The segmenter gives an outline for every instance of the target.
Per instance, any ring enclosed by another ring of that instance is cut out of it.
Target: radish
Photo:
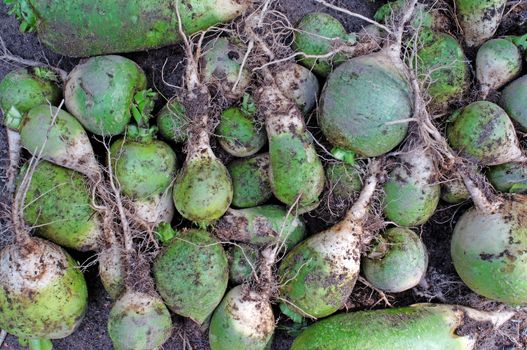
[[[276,74],[276,81],[278,86],[285,96],[296,103],[304,115],[310,112],[315,106],[318,98],[320,86],[316,77],[309,69],[294,63],[286,63]]]
[[[294,41],[294,47],[297,52],[301,52],[307,55],[323,55],[333,51],[337,43],[342,42],[355,42],[355,35],[348,35],[343,25],[335,18],[328,14],[319,12],[310,13],[303,17],[297,25]],[[346,60],[346,56],[341,53],[327,59],[321,59],[305,57],[300,58],[298,62],[322,77],[326,77],[334,67]]]
[[[511,41],[498,38],[489,40],[479,48],[476,59],[476,77],[480,85],[481,96],[484,100],[490,91],[497,90],[518,76],[522,68],[522,59],[520,51]]]
[[[467,189],[462,180],[458,178],[445,182],[441,184],[441,199],[446,202],[452,204],[457,204],[462,202],[470,198],[470,194]]]
[[[490,102],[484,101],[477,101],[457,111],[449,118],[447,126],[447,136],[450,146],[463,157],[480,164],[485,165],[497,165],[513,161],[521,161],[525,159],[519,146],[519,142],[513,125],[506,112],[498,106]]]
[[[352,199],[360,192],[362,186],[361,173],[356,165],[349,164],[342,162],[334,162],[326,165],[325,171],[330,195],[334,197],[338,200],[350,201]]]
[[[492,37],[500,24],[507,0],[488,0],[484,1],[474,0],[454,0],[457,18],[463,32],[463,36],[465,41],[468,46],[479,46],[488,39]]]
[[[518,193],[523,193],[527,191],[527,169],[525,163],[506,163],[504,164],[490,167],[486,173],[488,179],[496,190],[501,192]]]
[[[227,213],[217,222],[214,232],[220,239],[230,241],[237,241],[262,246],[276,243],[277,239],[285,242],[287,249],[290,249],[304,238],[306,231],[305,225],[302,219],[286,211],[283,207],[275,205],[264,205],[264,206],[235,210],[237,209],[229,209]]]
[[[242,208],[254,207],[262,204],[269,200],[272,196],[272,191],[268,173],[269,167],[269,155],[265,153],[253,157],[232,161],[227,167],[233,183],[233,193],[232,206]]]
[[[111,136],[121,134],[132,117],[131,107],[136,93],[146,89],[146,77],[143,71],[135,62],[120,56],[110,55],[93,57],[78,65],[70,72],[65,83],[64,92],[66,107],[83,125],[87,130],[98,135]]]
[[[176,143],[185,143],[188,137],[189,121],[186,115],[184,105],[176,98],[175,98],[167,102],[167,103],[158,113],[156,121],[159,133],[164,139],[170,140]]]
[[[412,231],[406,228],[390,228],[386,232],[379,236],[370,251],[361,261],[362,269],[366,280],[376,288],[387,292],[398,293],[409,289],[415,287],[426,274],[428,262],[428,256],[426,248],[419,237]]]
[[[356,350],[363,349],[376,350],[387,349],[387,343],[390,349],[418,350],[425,349],[448,349],[471,350],[475,348],[478,333],[461,336],[456,335],[456,330],[463,326],[472,324],[481,325],[491,323],[495,328],[499,327],[513,316],[513,312],[484,312],[462,306],[452,305],[416,304],[411,306],[382,310],[373,310],[339,314],[318,322],[305,329],[294,341],[291,350],[313,350],[317,349],[334,350]],[[480,329],[476,327],[471,329]]]
[[[241,284],[250,281],[257,266],[259,253],[257,246],[241,243],[232,246],[227,251],[229,263],[229,282],[236,284]]]
[[[219,241],[206,231],[202,230],[190,230],[182,232],[178,232],[175,236],[158,255],[153,266],[153,271],[157,289],[164,301],[172,311],[182,316],[190,318],[199,325],[203,324],[208,317],[220,302],[226,290],[228,281],[228,264],[225,252]]]
[[[24,218],[27,224],[36,227],[36,232],[41,236],[59,245],[83,251],[93,250],[98,248],[102,234],[102,219],[91,206],[92,199],[87,179],[81,174],[69,169],[58,166],[46,161],[42,161],[35,167],[26,197],[27,204],[24,213]],[[25,174],[27,166],[21,169],[21,174]]]
[[[104,288],[113,300],[117,300],[124,291],[125,289],[125,266],[122,260],[123,254],[122,249],[114,239],[113,242],[108,242],[108,247],[101,249],[98,256],[99,270],[99,276]]]
[[[265,130],[262,125],[257,125],[254,116],[253,106],[248,108],[242,107],[243,108],[231,107],[223,111],[220,117],[220,122],[216,129],[216,133],[221,147],[230,154],[237,157],[247,157],[255,154],[265,145],[266,139]],[[244,105],[246,104],[244,100]]]
[[[38,67],[28,69],[24,68],[13,70],[7,74],[0,83],[0,111],[4,116],[4,120],[9,119],[8,114],[16,115],[25,113],[34,107],[43,104],[58,105],[61,94],[60,88],[57,85],[57,77],[54,72],[46,68]],[[20,137],[17,132],[7,127],[7,132],[9,151],[9,165],[6,172],[6,188],[8,192],[13,192],[15,185],[14,183],[20,159]]]
[[[527,104],[524,97],[527,93],[527,75],[524,75],[507,85],[503,90],[500,101],[499,103],[512,119],[518,124],[520,129],[523,131],[527,130]]]
[[[250,83],[251,77],[251,72],[246,67],[242,68],[241,65],[244,54],[244,48],[225,37],[220,37],[209,42],[203,49],[203,55],[201,58],[201,78],[204,83],[212,86],[213,89],[227,99],[233,101],[242,97]]]
[[[135,0],[122,5],[112,1],[100,1],[95,4],[92,0],[65,0],[55,1],[51,4],[44,0],[13,0],[8,3],[21,23],[20,30],[25,31],[36,31],[41,41],[52,50],[65,56],[80,57],[92,56],[110,53],[141,51],[174,44],[182,40],[178,26],[182,26],[187,34],[191,34],[208,28],[222,22],[227,22],[242,14],[249,6],[251,2],[244,0],[201,0],[179,1],[159,0],[154,2],[143,0]]]
[[[293,248],[282,261],[278,273],[281,284],[280,289],[281,311],[294,320],[298,320],[299,315],[314,318],[325,317],[335,312],[343,306],[351,293],[360,270],[361,246],[367,235],[363,228],[368,212],[370,202],[377,187],[382,170],[380,160],[374,160],[369,167],[370,176],[365,180],[363,189],[359,198],[350,209],[343,220],[332,227],[310,237]]]
[[[410,227],[420,225],[426,222],[434,213],[440,198],[440,186],[435,177],[436,175],[433,160],[428,152],[423,149],[417,148],[408,153],[404,153],[399,156],[399,164],[390,173],[387,180],[384,185],[384,206],[383,210],[386,218],[398,225]]]

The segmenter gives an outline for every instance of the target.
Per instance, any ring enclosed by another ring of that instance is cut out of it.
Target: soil
[[[408,305],[419,302],[433,302],[466,305],[481,309],[492,310],[506,308],[501,304],[489,301],[472,293],[461,281],[455,272],[449,253],[452,230],[458,217],[470,204],[466,203],[456,206],[441,205],[431,220],[419,229],[430,256],[430,262],[425,284],[407,292],[385,296],[392,306]],[[53,341],[55,350],[113,349],[106,330],[107,316],[113,302],[102,287],[97,275],[97,266],[92,266],[85,272],[90,291],[89,308],[85,319],[77,331],[67,338]],[[151,86],[156,88],[165,98],[171,97],[177,90],[169,85],[181,85],[182,53],[179,45],[155,50],[124,55],[136,61],[145,71]],[[35,34],[21,34],[18,30],[18,24],[13,16],[7,15],[7,6],[0,2],[0,34],[11,52],[24,58],[47,62],[68,71],[80,60],[56,55],[40,44]],[[498,331],[485,327],[477,330],[463,329],[464,333],[474,331],[481,332],[477,346],[478,350],[492,349],[507,350],[527,348],[527,314],[521,310]],[[314,1],[298,0],[278,0],[278,6],[295,24],[304,14],[315,11],[327,12],[339,18],[349,31],[359,31],[364,22],[328,10]],[[195,350],[208,349],[207,335],[190,321],[174,316],[175,331],[173,337],[164,345],[163,349],[185,349],[185,341]],[[349,311],[387,307],[380,294],[359,281],[347,305]],[[524,33],[527,20],[527,9],[520,6],[512,12],[510,17],[505,19],[498,33]],[[299,328],[281,317],[272,349],[288,349]],[[333,3],[371,18],[373,11],[385,1],[361,0],[338,0]],[[7,154],[5,131],[0,126],[0,175],[5,173]],[[6,229],[8,222],[0,216],[0,247],[11,239]],[[21,349],[15,337],[9,335],[0,349]],[[312,233],[323,228],[321,221],[306,216]],[[0,211],[5,213],[9,205],[9,200],[2,191],[0,195]],[[0,62],[0,79],[15,67],[5,62]],[[90,255],[71,252],[78,261],[84,262],[90,259]],[[473,52],[468,52],[468,58],[473,57]],[[161,76],[162,68],[164,73],[164,82]],[[0,176],[0,188],[4,187]]]

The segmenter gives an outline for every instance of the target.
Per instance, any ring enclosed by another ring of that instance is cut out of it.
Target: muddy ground
[[[442,205],[429,223],[420,228],[421,234],[430,254],[430,263],[427,277],[428,289],[419,288],[403,293],[386,296],[393,306],[401,306],[419,302],[457,303],[483,309],[497,309],[505,307],[497,303],[490,302],[470,292],[456,275],[450,258],[449,249],[451,233],[458,217],[470,204],[466,203],[452,207]],[[79,329],[72,335],[64,339],[54,341],[54,348],[60,350],[104,350],[112,348],[106,329],[107,316],[112,303],[98,279],[96,265],[86,271],[86,276],[90,289],[89,309],[86,317]],[[34,34],[19,34],[17,21],[7,14],[7,7],[0,2],[0,34],[13,54],[29,59],[45,62],[69,71],[79,61],[54,54],[42,46]],[[165,82],[174,85],[180,84],[182,54],[179,46],[175,46],[151,51],[125,55],[142,66],[150,80],[150,84],[167,97],[173,96],[175,90],[161,80],[161,69],[165,63]],[[521,312],[499,330],[480,330],[482,334],[477,346],[477,350],[490,349],[510,350],[527,348],[527,316]],[[292,23],[297,22],[305,13],[320,10],[331,13],[341,20],[349,31],[358,30],[364,23],[327,10],[313,1],[297,0],[279,0],[279,8],[287,14]],[[176,329],[172,338],[165,344],[164,349],[183,349],[183,338],[188,339],[194,350],[208,349],[207,336],[189,322],[175,316],[174,321]],[[359,282],[347,306],[349,310],[356,310],[386,307],[380,295]],[[360,0],[338,0],[333,3],[370,17],[382,1]],[[288,349],[293,337],[295,330],[287,321],[281,319],[272,349]],[[527,18],[527,11],[517,11],[506,19],[505,24],[500,30],[501,33],[525,31],[524,22]],[[1,175],[4,174],[6,154],[5,130],[0,129],[0,161]],[[14,337],[8,336],[1,349],[21,349]],[[15,66],[0,62],[0,79]],[[3,213],[9,205],[9,200],[1,193],[0,198]],[[90,255],[71,252],[81,262],[89,259]],[[10,240],[5,234],[0,240],[0,244]],[[0,224],[5,228],[6,222],[0,220]],[[0,178],[0,188],[4,187]]]

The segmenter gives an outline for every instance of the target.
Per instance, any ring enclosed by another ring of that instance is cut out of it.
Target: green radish
[[[190,122],[185,112],[185,108],[181,102],[176,98],[175,98],[168,101],[166,105],[159,111],[156,121],[159,133],[165,139],[178,143],[183,143],[187,141],[188,136],[189,122]]]
[[[476,59],[476,77],[480,85],[481,98],[485,99],[489,92],[494,90],[498,90],[506,84],[514,79],[520,74],[522,67],[522,57],[519,48],[510,41],[505,39],[498,38],[487,41],[479,48]]]
[[[280,289],[281,311],[297,322],[300,316],[306,316],[312,318],[319,318],[327,316],[335,312],[343,306],[350,295],[359,274],[362,242],[365,234],[363,226],[367,217],[369,206],[378,184],[382,169],[380,161],[374,160],[369,169],[370,173],[358,199],[350,209],[343,220],[332,227],[310,237],[293,248],[282,261],[278,273],[278,278],[281,282]]]
[[[335,49],[339,42],[349,42],[354,43],[355,39],[354,35],[348,35],[343,25],[335,18],[328,14],[319,12],[314,12],[305,15],[297,25],[294,40],[294,47],[295,51],[309,55],[324,55],[329,53]],[[328,58],[313,58],[300,56],[299,62],[306,67],[322,77],[326,77],[334,67],[346,60],[346,56],[340,53]]]
[[[320,86],[316,77],[310,70],[300,65],[293,63],[286,63],[276,74],[276,81],[278,86],[285,96],[295,102],[304,115],[312,110],[315,106],[318,98]]]
[[[242,0],[198,0],[182,1],[156,0],[152,1],[138,0],[119,2],[104,0],[95,3],[91,0],[61,0],[50,3],[44,0],[8,0],[8,4],[21,23],[20,27],[21,31],[36,31],[40,40],[52,50],[65,56],[84,57],[112,53],[141,51],[174,44],[182,40],[177,26],[181,24],[188,35],[208,28],[222,22],[228,22],[243,13],[250,6],[250,1]]]
[[[265,120],[269,146],[270,169],[269,174],[272,190],[276,198],[287,205],[298,204],[301,212],[309,211],[319,204],[319,196],[323,190],[325,181],[324,170],[313,143],[312,137],[308,132],[300,111],[295,103],[288,99],[280,89],[275,77],[268,69],[264,69],[265,80],[255,94],[257,105]]]
[[[378,53],[354,58],[342,64],[330,74],[322,92],[318,120],[322,131],[331,144],[357,153],[363,156],[371,157],[381,155],[388,152],[398,145],[406,136],[408,125],[407,119],[411,117],[412,111],[412,104],[410,86],[401,71],[400,62],[398,55],[392,59],[391,55],[396,55],[391,51],[382,51]]]
[[[513,316],[513,312],[484,312],[458,305],[416,304],[411,306],[381,310],[372,310],[339,314],[315,323],[304,330],[294,341],[291,350],[313,350],[317,349],[332,350],[383,350],[388,348],[392,350],[474,350],[478,334],[471,334],[463,336],[456,335],[456,330],[464,325],[482,325],[490,323],[495,327],[499,327]]]
[[[253,157],[236,160],[228,164],[227,168],[231,177],[233,185],[233,193],[232,206],[240,208],[245,208],[254,207],[262,204],[269,200],[272,196],[272,191],[268,173],[269,167],[269,155],[265,153]]]
[[[431,99],[428,108],[444,111],[448,109],[448,105],[455,101],[460,100],[469,87],[469,68],[462,47],[454,37],[448,34],[424,29],[419,35],[419,43],[420,47],[417,53],[417,61],[409,64],[414,66],[417,70],[418,79],[426,86],[426,91]]]
[[[475,206],[466,211],[456,223],[451,243],[451,254],[455,269],[465,284],[475,292],[490,299],[513,305],[527,304],[527,257],[525,253],[527,246],[527,198],[520,194],[505,196],[490,204],[481,191],[476,195],[465,180],[472,195]]]
[[[98,255],[99,271],[99,276],[104,288],[113,300],[117,300],[124,291],[125,289],[125,267],[122,260],[123,252],[121,247],[115,242],[108,242],[109,246],[101,250]]]
[[[527,75],[524,75],[507,85],[503,90],[501,97],[500,103],[499,103],[508,114],[519,126],[522,131],[527,131],[527,102],[524,97],[527,93]]]
[[[66,112],[55,107],[47,105],[40,105],[33,108],[28,112],[24,114],[9,114],[5,122],[6,126],[11,129],[20,133],[21,145],[34,155],[45,144],[40,156],[44,159],[53,163],[76,171],[85,175],[91,180],[101,178],[100,167],[95,157],[92,146],[86,133],[82,126],[73,116]]]
[[[207,318],[220,302],[226,290],[228,281],[228,261],[224,250],[219,241],[206,231],[202,230],[190,230],[178,233],[167,244],[157,257],[153,266],[153,272],[157,289],[165,302],[172,311],[181,316],[188,317],[200,325],[204,323]]]
[[[134,62],[124,57],[114,55],[93,57],[78,65],[69,73],[64,89],[65,103],[68,111],[78,119],[89,132],[104,136],[113,136],[123,133],[132,116],[131,109],[135,93],[146,89],[146,76],[140,67]]]
[[[54,72],[49,69],[40,67],[29,68],[31,69],[23,68],[17,69],[7,73],[0,83],[0,111],[4,116],[4,120],[9,119],[8,114],[16,115],[26,113],[34,107],[43,104],[58,105],[61,95],[61,91],[57,84],[58,79]],[[8,192],[14,192],[16,174],[20,160],[20,134],[13,130],[7,127],[7,138],[9,150],[9,164],[6,173],[7,180],[5,185]]]
[[[479,46],[492,37],[496,31],[500,23],[507,1],[508,0],[454,0],[457,18],[463,32],[464,39],[467,45],[472,47]]]
[[[486,176],[496,190],[501,192],[516,193],[523,193],[527,191],[527,169],[525,163],[516,163],[512,162],[490,167],[487,171]]]
[[[420,225],[426,222],[434,213],[440,198],[440,186],[437,182],[433,159],[428,152],[423,149],[415,149],[410,152],[399,155],[399,163],[390,173],[387,180],[384,185],[383,212],[387,219],[394,222],[398,225],[407,227]]]
[[[257,268],[259,252],[257,247],[249,244],[240,243],[232,246],[227,250],[227,252],[229,263],[229,282],[236,284],[241,284],[251,280]]]
[[[173,204],[168,194],[176,171],[176,154],[165,142],[155,139],[156,128],[149,129],[141,127],[129,126],[126,136],[115,141],[110,148],[110,157],[114,174],[119,183],[122,193],[132,201],[136,214],[141,220],[154,225],[162,221],[171,222],[174,213]]]
[[[41,236],[55,243],[65,247],[85,251],[93,250],[97,248],[102,235],[102,219],[91,206],[92,197],[87,179],[81,174],[69,169],[58,166],[46,161],[42,161],[35,168],[26,196],[27,205],[24,211],[24,219],[28,225],[36,227],[36,232]],[[26,174],[27,166],[21,169],[21,175]]]
[[[357,166],[342,162],[333,162],[328,165],[325,170],[327,181],[327,185],[331,196],[335,197],[338,200],[342,200],[349,201],[359,194],[362,186],[361,174]]]
[[[225,296],[213,315],[211,320],[209,332],[209,342],[212,350],[264,350],[269,348],[275,327],[275,321],[271,305],[267,300],[263,299],[261,295],[256,291],[252,290],[248,285],[239,285],[230,290]]]
[[[257,125],[254,116],[254,112],[251,107],[247,108],[230,107],[222,112],[220,118],[220,122],[216,129],[216,132],[220,146],[227,152],[232,155],[238,157],[247,157],[255,154],[265,145],[266,139],[265,128],[261,125]]]
[[[171,318],[168,310],[159,296],[138,292],[128,292],[120,297],[110,311],[108,326],[108,332],[116,350],[135,350],[140,349],[149,350],[153,350],[157,349],[168,340],[171,334],[172,326]]]
[[[242,97],[250,83],[251,79],[251,71],[246,67],[242,67],[242,62],[246,49],[225,37],[221,37],[211,40],[203,49],[203,54],[201,58],[201,78],[203,82],[211,86],[217,92],[227,99],[233,101]]]
[[[445,182],[441,183],[441,199],[446,202],[450,204],[457,204],[465,201],[470,198],[470,194],[467,189],[462,180],[456,178],[452,180]]]
[[[428,256],[426,248],[417,234],[406,228],[390,228],[386,232],[379,236],[367,256],[363,258],[361,262],[363,273],[367,281],[375,287],[386,292],[397,293],[410,289],[416,286],[425,275],[428,263]]]
[[[498,106],[490,102],[484,101],[477,101],[453,113],[448,120],[447,127],[447,136],[450,146],[463,157],[482,165],[497,165],[513,161],[521,161],[525,159],[519,146],[519,142],[513,125],[506,112]]]
[[[280,206],[274,205],[266,205],[257,207],[235,210],[237,209],[229,209],[225,215],[217,222],[214,232],[216,236],[223,240],[244,242],[259,246],[263,246],[276,243],[278,238],[278,240],[285,243],[287,249],[290,249],[302,240],[306,234],[306,228],[303,220],[294,214],[289,212]]]
[[[416,8],[413,14],[410,22],[413,28],[417,28],[426,30],[434,27],[435,22],[437,19],[434,12],[434,9],[429,9],[426,5],[421,3],[417,3]],[[385,23],[389,24],[393,20],[393,16],[395,15],[394,11],[401,11],[404,7],[406,0],[394,0],[396,1],[391,1],[383,5],[378,9],[374,15],[373,19],[376,21]]]

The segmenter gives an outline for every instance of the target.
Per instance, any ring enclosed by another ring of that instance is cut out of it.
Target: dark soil
[[[430,264],[426,279],[428,287],[418,287],[408,292],[386,296],[393,306],[409,305],[418,302],[433,302],[468,305],[476,308],[492,310],[505,307],[479,297],[466,288],[455,272],[449,255],[451,233],[457,218],[470,205],[467,203],[453,207],[441,206],[431,220],[421,228],[421,234],[430,254]],[[102,287],[97,276],[97,266],[92,266],[85,272],[90,291],[89,310],[79,329],[72,335],[64,339],[53,341],[55,350],[104,350],[112,348],[106,329],[107,318],[112,302]],[[150,82],[150,86],[154,87],[166,98],[170,98],[176,90],[165,83],[180,85],[182,68],[182,53],[179,45],[150,51],[125,55],[138,63],[145,70]],[[22,57],[50,63],[68,71],[80,60],[58,56],[42,46],[34,34],[21,34],[18,30],[18,25],[13,16],[7,16],[7,6],[0,2],[0,34],[11,52]],[[479,329],[481,335],[476,349],[527,349],[527,315],[520,311],[515,317],[499,330]],[[296,23],[304,14],[315,11],[329,12],[341,20],[349,31],[357,31],[364,23],[341,14],[328,11],[313,1],[299,0],[279,0],[279,8],[288,15],[292,23]],[[207,335],[189,321],[174,316],[175,331],[173,337],[164,345],[163,349],[183,349],[184,339],[188,340],[194,349],[209,349]],[[379,294],[358,282],[347,305],[348,310],[358,310],[387,307]],[[384,1],[360,0],[337,0],[332,3],[362,14],[371,17],[374,10]],[[288,349],[295,333],[299,329],[281,318],[272,349]],[[510,29],[524,33],[527,20],[527,10],[517,9],[511,18],[505,20],[499,33],[508,33]],[[7,154],[5,131],[0,128],[0,169],[5,169]],[[21,349],[15,337],[9,335],[1,349]],[[9,240],[8,233],[4,233],[7,222],[0,216],[0,246]],[[10,204],[4,193],[0,193],[0,211],[4,213]],[[0,62],[0,79],[15,66]],[[321,221],[308,218],[313,232],[321,229]],[[89,255],[71,252],[81,262],[90,259]],[[164,82],[160,78],[164,64]],[[1,177],[0,188],[3,188]]]

